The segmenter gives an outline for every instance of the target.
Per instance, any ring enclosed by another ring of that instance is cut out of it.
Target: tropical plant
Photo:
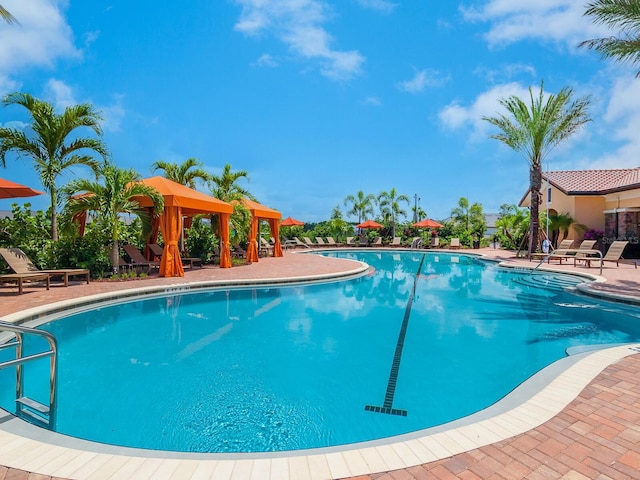
[[[564,239],[568,236],[570,230],[572,229],[579,234],[583,234],[587,229],[587,227],[574,221],[574,219],[567,213],[563,214],[555,213],[549,213],[548,220],[549,239],[553,246],[556,247],[561,234]]]
[[[48,233],[50,229],[50,224],[49,220],[42,211],[31,211],[31,203],[25,203],[22,207],[17,204],[12,204],[12,215],[0,219],[0,247],[16,247],[20,248],[40,267],[47,266],[46,261],[46,251],[49,247],[51,241],[48,237]]]
[[[180,164],[160,160],[155,162],[151,166],[151,171],[154,172],[158,170],[162,171],[164,177],[175,182],[189,187],[195,189],[197,178],[206,182],[211,180],[211,175],[203,169],[203,163],[194,158],[189,158]]]
[[[16,19],[12,15],[9,11],[7,11],[1,4],[0,6],[0,17],[4,20],[9,24],[18,23]]]
[[[31,139],[22,131],[12,128],[0,128],[0,162],[4,167],[7,153],[13,151],[19,156],[28,156],[34,161],[36,170],[39,174],[43,186],[50,196],[51,208],[51,240],[56,241],[58,237],[57,220],[58,192],[57,180],[65,170],[78,165],[88,166],[97,173],[100,163],[87,152],[97,153],[106,159],[108,154],[105,144],[99,139],[82,137],[73,134],[79,127],[88,127],[99,136],[103,133],[100,124],[102,117],[88,104],[84,104],[68,106],[62,114],[55,113],[53,106],[28,94],[16,92],[5,96],[2,101],[4,105],[20,105],[27,109],[31,117],[33,134]]]
[[[339,242],[344,241],[348,235],[353,233],[353,226],[343,219],[341,210],[337,205],[332,211],[331,217],[328,222],[328,229],[330,234],[333,238]]]
[[[226,163],[220,175],[211,175],[210,182],[211,192],[214,197],[226,202],[234,204],[234,211],[230,218],[231,224],[230,239],[232,244],[247,241],[249,224],[251,216],[249,210],[245,208],[242,201],[245,197],[255,201],[255,197],[247,190],[238,183],[242,178],[248,180],[248,172],[244,170],[232,171],[232,166]],[[212,228],[217,231],[218,216],[211,216]]]
[[[520,246],[527,231],[529,223],[528,212],[524,209],[519,208],[515,205],[502,204],[500,208],[498,219],[496,221],[497,232],[496,233],[497,239],[502,247],[506,249],[514,249]]]
[[[348,216],[356,216],[358,219],[358,223],[360,223],[369,215],[374,215],[374,204],[376,200],[374,195],[370,194],[365,195],[361,189],[356,195],[348,195],[344,200],[344,206],[351,204],[351,209],[346,212]]]
[[[136,215],[142,223],[143,232],[150,232],[152,227],[152,216],[147,208],[141,206],[134,197],[144,196],[150,198],[153,204],[155,214],[160,214],[164,205],[164,200],[161,194],[154,188],[140,182],[141,177],[134,169],[121,169],[105,161],[99,171],[99,176],[103,179],[103,183],[82,179],[72,180],[63,190],[63,194],[67,198],[66,209],[72,215],[90,211],[95,216],[95,220],[103,225],[109,233],[111,244],[110,259],[114,274],[119,272],[119,247],[118,242],[123,224],[120,215],[126,213]],[[76,195],[80,193],[88,193],[85,195]]]
[[[578,47],[586,47],[596,51],[604,58],[611,58],[620,62],[626,62],[636,65],[640,65],[640,0],[595,0],[586,5],[585,15],[593,17],[594,23],[605,25],[612,29],[619,29],[619,36],[610,36],[602,38],[587,40],[580,43]],[[635,76],[640,77],[640,70]]]
[[[403,194],[399,195],[394,187],[389,192],[383,191],[377,196],[377,201],[384,218],[385,214],[386,214],[390,220],[391,226],[391,237],[395,236],[396,222],[399,216],[407,216],[407,211],[402,209],[400,203],[403,202],[410,206],[410,200],[408,196]]]
[[[529,255],[539,247],[539,206],[541,202],[540,193],[542,182],[542,168],[543,160],[553,148],[576,132],[581,127],[590,120],[587,111],[591,101],[590,95],[573,100],[573,90],[566,86],[556,95],[548,94],[545,101],[544,82],[541,82],[539,93],[535,98],[532,88],[529,88],[530,104],[528,105],[515,95],[498,101],[507,111],[507,115],[501,114],[496,117],[483,117],[484,120],[499,128],[501,132],[490,137],[504,143],[524,156],[529,163],[529,186],[531,202],[530,211],[529,242],[528,251]]]
[[[469,200],[465,197],[461,197],[458,202],[458,206],[451,210],[451,217],[454,222],[462,227],[464,231],[479,238],[483,236],[486,230],[486,222],[481,204],[477,203],[470,204]]]

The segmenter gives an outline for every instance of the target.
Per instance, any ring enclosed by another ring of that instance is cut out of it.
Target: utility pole
[[[414,208],[413,223],[417,223],[418,219],[418,195],[416,194],[414,194]]]

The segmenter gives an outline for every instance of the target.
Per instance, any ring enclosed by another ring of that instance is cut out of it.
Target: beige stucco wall
[[[605,197],[605,209],[610,210],[618,208],[623,208],[640,207],[640,189],[635,189],[629,191],[614,193],[616,194],[610,194]]]

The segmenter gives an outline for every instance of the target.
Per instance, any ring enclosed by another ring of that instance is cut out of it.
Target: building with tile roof
[[[640,258],[640,167],[635,168],[543,172],[543,183],[540,209],[551,213],[568,214],[578,223],[586,226],[590,229],[601,231],[605,234],[602,241],[603,247],[615,240],[628,240],[630,244],[625,252],[627,258]],[[530,207],[530,196],[528,191],[519,203],[521,207]],[[580,240],[584,234],[576,231],[569,231],[569,238]]]

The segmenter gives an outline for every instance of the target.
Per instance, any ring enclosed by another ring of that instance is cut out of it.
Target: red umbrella
[[[356,226],[357,228],[372,229],[376,229],[381,228],[384,226],[383,225],[377,222],[370,220],[365,220],[367,221],[361,223]]]
[[[419,222],[412,224],[413,227],[424,228],[441,228],[444,226],[443,225],[433,220],[429,219],[426,219]]]
[[[19,184],[0,178],[0,199],[35,196],[44,194],[44,192],[38,191],[26,186]]]
[[[304,222],[295,219],[291,217],[287,217],[281,221],[280,226],[303,226]]]

